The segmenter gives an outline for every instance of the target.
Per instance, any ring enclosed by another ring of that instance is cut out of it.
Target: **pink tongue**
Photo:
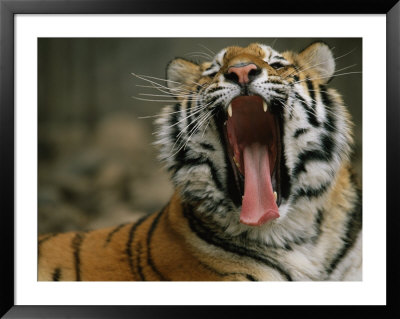
[[[279,217],[278,208],[273,194],[268,153],[267,147],[258,143],[254,143],[245,146],[243,150],[244,173],[245,177],[244,180],[245,188],[242,203],[242,210],[240,216],[240,221],[241,223],[254,226],[261,225],[271,220]]]

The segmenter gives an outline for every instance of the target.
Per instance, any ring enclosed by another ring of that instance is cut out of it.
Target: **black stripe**
[[[287,164],[285,159],[286,159],[284,152],[285,148],[284,133],[284,127],[286,124],[286,120],[282,118],[281,119],[279,127],[281,144],[280,157],[280,166],[279,164],[278,168],[280,171],[280,185],[281,199],[287,199],[289,195],[291,187],[291,179],[289,175]],[[292,112],[290,112],[290,117],[292,117]]]
[[[289,241],[287,238],[285,238],[284,249],[292,251],[293,249],[292,245],[297,245],[299,246],[307,243],[311,240],[310,239],[309,237],[295,237]]]
[[[314,88],[313,84],[309,78],[307,76],[306,81],[307,87],[311,98],[312,100],[312,105],[315,106],[315,95]]]
[[[315,127],[319,127],[320,125],[316,117],[315,110],[311,107],[303,100],[302,102],[301,100],[301,104],[306,111],[306,115],[309,123],[313,126]]]
[[[293,69],[298,70],[295,65],[292,64],[288,64],[284,66],[286,68],[286,72],[289,68],[295,68]]]
[[[210,144],[205,142],[201,142],[200,145],[201,146],[205,149],[212,151],[216,151],[215,150],[214,146]]]
[[[43,238],[38,241],[38,257],[39,259],[41,255],[41,251],[40,248],[42,244],[52,238],[57,236],[58,235],[60,234],[58,233],[51,233],[53,234],[49,234]]]
[[[213,162],[207,158],[205,162],[205,164],[207,164],[209,166],[213,179],[214,180],[216,185],[219,190],[223,190],[224,188],[221,181],[220,182],[218,174]]]
[[[220,105],[221,107],[221,103],[217,103],[216,105],[217,100],[222,96],[220,95],[216,95],[218,96],[209,97],[206,102],[206,104],[207,104],[214,107],[214,109],[218,108]]]
[[[258,281],[256,278],[251,275],[247,274],[246,277],[249,281]]]
[[[326,91],[326,87],[321,85],[320,86],[320,91],[321,99],[327,110],[326,114],[327,114],[326,118],[326,122],[324,123],[324,127],[327,131],[331,132],[335,132],[336,128],[336,120],[334,116],[334,104],[329,95]]]
[[[159,221],[166,208],[166,206],[164,209],[160,211],[153,221],[148,232],[147,239],[147,261],[150,266],[153,270],[160,278],[160,280],[167,281],[165,280],[169,280],[164,276],[161,273],[156,267],[153,260],[152,261],[151,252],[151,247],[150,249],[151,241],[152,237],[155,229],[158,224]]]
[[[110,243],[113,236],[126,225],[127,225],[127,223],[123,223],[121,224],[116,227],[107,235],[104,246],[106,246]]]
[[[306,172],[305,166],[308,161],[318,160],[327,162],[332,159],[332,155],[334,150],[335,144],[334,140],[332,136],[324,133],[321,137],[320,142],[322,145],[320,150],[310,150],[300,153],[298,161],[294,167],[292,173],[293,178],[295,178],[302,172]]]
[[[257,252],[250,249],[246,247],[241,247],[233,244],[221,238],[219,238],[217,234],[212,232],[210,229],[206,229],[202,226],[202,222],[198,220],[196,216],[190,212],[190,209],[186,204],[183,209],[184,216],[186,217],[189,222],[189,225],[193,232],[197,234],[199,238],[200,238],[210,244],[221,248],[226,251],[242,256],[248,257],[256,260],[266,265],[280,273],[287,281],[293,281],[288,271],[284,267],[283,265],[279,265],[277,261],[275,261],[271,258],[266,256],[262,256]]]
[[[281,88],[285,87],[281,81],[279,80],[273,79],[269,79],[269,80],[264,82],[264,84],[276,84],[280,85]]]
[[[294,134],[293,136],[294,138],[298,138],[299,136],[308,132],[310,130],[307,128],[299,128],[301,129],[297,129]]]
[[[207,91],[207,94],[212,94],[213,93],[221,90],[225,88],[223,87],[216,87]]]
[[[295,98],[299,101],[302,107],[304,108],[307,119],[310,124],[315,127],[319,127],[320,125],[320,124],[317,119],[315,114],[315,110],[307,104],[305,100],[296,92],[295,94]]]
[[[199,103],[198,101],[196,102],[189,102],[191,101],[187,102],[186,103],[187,106],[188,102],[190,106],[189,110],[186,106],[186,115],[187,125],[185,125],[185,127],[187,126],[186,133],[188,136],[192,132],[194,128],[197,123],[197,119],[199,115],[199,112],[196,113],[196,109],[192,107],[192,103],[196,104],[195,105]],[[184,108],[184,107],[185,106],[181,107]]]
[[[60,281],[61,275],[61,269],[59,268],[55,268],[53,273],[52,276],[52,280],[55,281]]]
[[[346,255],[347,253],[354,244],[361,229],[362,225],[362,212],[361,195],[358,195],[358,199],[354,206],[352,211],[349,215],[346,226],[346,232],[344,238],[342,238],[343,244],[341,248],[331,262],[327,270],[328,275],[332,273],[340,262]]]
[[[306,197],[310,199],[313,198],[321,196],[328,188],[330,186],[331,182],[327,182],[326,184],[323,184],[316,188],[309,187],[300,189],[295,192],[294,192],[292,201],[294,202],[298,200],[298,199],[302,197]]]
[[[60,233],[51,233],[53,234],[49,234],[43,238],[38,241],[38,245],[40,245],[44,242],[48,240],[53,237],[57,236]]]
[[[143,273],[143,269],[141,265],[141,260],[142,246],[140,241],[137,246],[136,253],[136,261],[137,271],[139,275],[141,281],[146,281],[146,280]]]
[[[309,150],[302,153],[300,153],[298,162],[297,162],[292,171],[292,176],[293,178],[297,178],[300,173],[306,171],[305,166],[307,162],[316,160],[319,161],[324,161],[326,162],[330,160],[332,156],[331,152],[327,152],[324,150]]]
[[[209,166],[212,177],[216,185],[219,190],[223,190],[223,186],[222,183],[219,178],[216,167],[215,167],[213,162],[208,158],[200,157],[194,158],[190,158],[186,157],[184,160],[184,164],[187,166],[192,166],[205,165]]]
[[[131,271],[132,274],[135,275],[132,252],[131,246],[134,238],[134,234],[138,226],[144,222],[149,216],[143,216],[143,217],[133,224],[129,232],[128,239],[126,246],[125,253],[126,253],[128,257],[128,261]]]
[[[331,157],[331,155],[335,146],[335,143],[332,136],[324,134],[323,136],[322,134],[321,141],[322,145],[322,149],[324,149],[325,153]]]
[[[315,218],[314,227],[316,230],[316,235],[312,238],[312,242],[315,243],[316,243],[320,236],[322,232],[321,226],[324,219],[324,211],[322,210],[318,210],[317,214]]]
[[[251,281],[258,281],[255,277],[249,274],[237,272],[228,272],[230,273],[221,272],[217,270],[209,265],[202,262],[203,261],[198,260],[199,264],[206,269],[222,277],[235,276],[240,275],[238,276],[242,276]]]
[[[274,88],[273,90],[275,94],[276,92],[276,97],[285,98],[287,97],[287,93],[284,89],[278,88]]]
[[[81,281],[81,273],[80,268],[81,264],[80,253],[81,246],[84,238],[84,234],[80,233],[76,233],[75,237],[73,239],[71,244],[72,244],[74,258],[75,266],[76,277],[76,281]]]
[[[186,147],[181,147],[179,145],[176,147],[180,148],[180,149],[175,156],[176,164],[172,166],[169,170],[174,170],[175,172],[185,165],[194,165],[207,164],[210,168],[211,173],[216,184],[219,189],[222,189],[222,184],[219,180],[217,172],[212,162],[207,158],[193,158],[189,156],[189,150],[191,150],[190,146],[186,145]],[[189,126],[198,124],[199,115],[195,115],[193,119],[191,115],[189,118],[190,123]],[[173,134],[175,137],[176,140],[180,132],[176,124],[175,129]],[[211,150],[215,150],[213,146],[207,143],[201,145]],[[179,121],[179,118],[175,114],[171,124],[172,126],[174,121]],[[214,108],[211,112],[215,112]],[[186,138],[190,138],[188,134]],[[193,128],[189,128],[189,131]],[[200,128],[196,128],[197,131]],[[212,114],[209,116],[212,117]],[[183,136],[180,138],[183,139]]]
[[[173,128],[172,133],[170,137],[171,140],[176,141],[180,132],[179,125],[175,124],[180,121],[179,112],[181,108],[179,103],[178,103],[174,105],[174,110],[170,117],[169,126]],[[172,165],[168,170],[170,171],[172,170],[177,171],[182,165],[184,161],[185,149],[184,147],[180,148],[178,144],[178,147],[179,151],[175,154],[175,158],[176,164]]]

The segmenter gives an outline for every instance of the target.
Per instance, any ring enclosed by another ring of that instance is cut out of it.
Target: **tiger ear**
[[[298,57],[298,61],[301,65],[301,70],[309,70],[309,72],[313,71],[315,74],[315,78],[319,80],[324,84],[330,81],[335,71],[335,61],[331,50],[328,45],[322,42],[315,42],[299,53]]]
[[[167,84],[172,94],[176,96],[183,92],[179,89],[186,90],[191,88],[198,81],[202,74],[200,66],[194,63],[187,60],[180,58],[178,58],[173,60],[168,64],[166,72],[167,80]]]

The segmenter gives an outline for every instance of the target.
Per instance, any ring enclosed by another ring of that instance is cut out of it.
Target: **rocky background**
[[[38,140],[38,233],[77,230],[85,230],[114,225],[135,220],[143,215],[160,209],[168,200],[173,191],[168,176],[156,158],[157,152],[153,144],[153,118],[141,118],[156,115],[164,105],[173,103],[172,98],[146,97],[165,101],[161,102],[140,101],[132,97],[146,98],[143,94],[159,94],[156,90],[142,87],[150,84],[135,77],[132,73],[164,78],[166,65],[177,56],[197,61],[203,61],[227,45],[246,45],[252,42],[269,44],[279,51],[290,50],[300,51],[313,41],[322,40],[332,47],[336,58],[338,74],[356,72],[334,78],[330,83],[330,87],[338,88],[356,123],[355,130],[356,145],[354,157],[357,172],[361,181],[362,131],[362,109],[361,96],[362,44],[361,39],[320,39],[300,38],[256,39],[184,38],[168,39],[148,38],[110,39],[94,38],[90,39],[40,38],[38,44],[38,117],[39,121]]]

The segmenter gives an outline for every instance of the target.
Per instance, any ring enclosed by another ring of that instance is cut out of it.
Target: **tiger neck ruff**
[[[176,105],[165,106],[157,123],[157,144],[160,150],[160,158],[171,173],[176,192],[168,205],[157,215],[152,215],[134,224],[104,231],[106,239],[112,233],[113,239],[103,253],[118,266],[125,260],[126,274],[117,276],[110,271],[103,275],[86,274],[86,280],[111,280],[116,276],[122,280],[361,280],[361,193],[356,185],[351,169],[352,125],[350,117],[339,94],[327,85],[334,74],[336,64],[331,51],[326,44],[317,41],[299,53],[289,52],[278,53],[270,47],[260,44],[251,44],[247,47],[228,47],[219,52],[211,62],[197,64],[178,57],[167,66],[167,80],[169,92],[176,97]],[[93,235],[89,233],[79,245],[79,257]],[[94,270],[99,257],[93,254],[88,257]],[[51,269],[47,258],[41,257],[38,264],[46,264],[43,269]],[[49,278],[50,270],[45,270],[42,278]],[[80,279],[85,280],[80,272]]]

